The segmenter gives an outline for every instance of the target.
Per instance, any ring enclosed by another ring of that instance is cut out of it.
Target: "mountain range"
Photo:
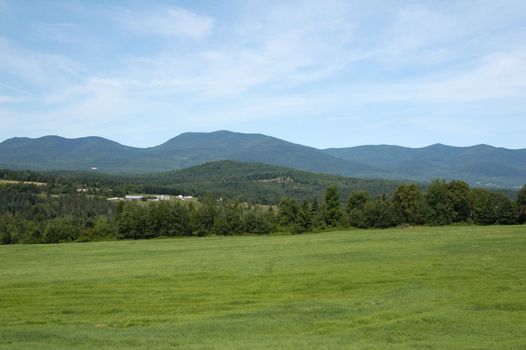
[[[225,131],[217,131],[209,133],[184,133],[158,146],[146,148],[129,147],[101,137],[89,137],[70,139],[57,136],[46,136],[38,138],[12,138],[0,143],[0,168],[42,170],[89,170],[93,168],[103,173],[147,173],[185,168],[215,160],[230,160],[278,165],[312,172],[368,178],[401,179],[426,182],[434,178],[461,179],[473,185],[511,188],[526,183],[526,149],[513,150],[485,145],[466,147],[456,147],[439,144],[421,148],[411,148],[387,145],[373,145],[343,148],[318,149],[285,141],[280,139],[260,134],[248,134]]]

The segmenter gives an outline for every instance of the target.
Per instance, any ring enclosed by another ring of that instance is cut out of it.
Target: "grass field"
[[[46,184],[47,183],[29,181],[25,181],[9,180],[0,179],[0,185],[4,184],[27,184],[39,186],[45,186]]]
[[[272,349],[526,349],[526,226],[473,227],[469,226],[333,232],[298,236],[222,237],[48,245],[0,246],[0,349]]]

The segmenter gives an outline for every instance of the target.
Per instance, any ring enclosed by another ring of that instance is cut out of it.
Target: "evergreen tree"
[[[299,210],[297,223],[295,226],[295,232],[300,233],[308,231],[310,231],[312,227],[312,212],[307,201],[304,201],[300,210]]]
[[[217,202],[212,195],[208,195],[197,209],[195,217],[196,221],[195,223],[197,235],[204,236],[210,234],[213,230],[214,224],[217,214]]]
[[[146,207],[139,203],[128,202],[122,207],[122,211],[118,218],[118,228],[119,238],[132,239],[150,238],[153,236],[149,231],[149,219]]]
[[[315,198],[311,206],[311,217],[314,217],[318,211],[319,209],[319,205],[317,199]]]
[[[325,229],[326,225],[325,218],[325,205],[324,203],[320,204],[318,202],[315,198],[311,206],[311,210],[312,224],[313,228],[320,229]]]
[[[526,185],[524,185],[519,192],[517,198],[517,204],[519,209],[518,222],[522,224],[526,222]]]
[[[283,197],[280,202],[278,208],[279,206],[279,221],[280,225],[285,226],[292,227],[296,222],[298,218],[299,209],[297,204],[295,200],[288,197]]]
[[[222,202],[218,207],[214,223],[213,231],[217,234],[226,235],[239,234],[243,233],[244,228],[242,215],[243,216],[240,203],[236,201],[237,202]],[[249,211],[253,211],[253,209]]]
[[[330,185],[327,189],[325,199],[325,220],[328,226],[333,227],[338,225],[342,216],[340,205],[340,197],[338,189],[336,185]]]

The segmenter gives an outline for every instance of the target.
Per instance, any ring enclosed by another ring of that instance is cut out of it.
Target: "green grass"
[[[345,231],[294,236],[222,237],[48,245],[0,246],[0,349],[272,349],[526,349],[526,226],[459,227]]]
[[[46,184],[47,183],[40,182],[28,181],[24,181],[10,180],[0,179],[0,185],[20,184],[26,184],[40,186],[45,186]]]

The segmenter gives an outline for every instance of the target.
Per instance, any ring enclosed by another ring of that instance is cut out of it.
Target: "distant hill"
[[[288,167],[313,172],[367,178],[404,179],[418,181],[428,181],[434,178],[461,179],[473,185],[496,187],[515,187],[526,183],[526,149],[513,150],[483,145],[468,147],[455,147],[438,144],[422,148],[409,148],[385,145],[327,149],[323,150],[292,143],[262,134],[246,134],[227,131],[218,131],[209,133],[184,133],[158,146],[147,148],[130,147],[99,137],[68,139],[57,136],[47,136],[39,138],[13,138],[0,143],[0,168],[43,170],[88,170],[93,167],[103,173],[150,173],[185,168],[211,161],[228,160],[255,162]]]
[[[342,200],[347,199],[352,190],[364,190],[375,196],[379,196],[383,194],[391,195],[402,182],[397,181],[376,179],[363,179],[332,175],[307,172],[290,168],[257,163],[248,163],[236,161],[215,161],[184,169],[156,174],[137,175],[126,178],[134,182],[143,184],[146,191],[152,193],[193,194],[199,196],[211,193],[217,196],[237,198],[253,203],[277,203],[283,195],[298,199],[304,199],[323,198],[327,187],[332,184],[336,184],[342,195]]]
[[[94,166],[109,170],[115,168],[119,171],[134,170],[132,166],[129,170],[127,164],[141,153],[142,149],[122,145],[113,141],[99,137],[88,137],[69,139],[58,136],[46,136],[39,138],[12,138],[0,143],[0,167],[16,169],[45,170],[87,170]]]
[[[252,163],[224,160],[226,161],[215,161],[179,170],[146,174],[111,174],[89,171],[67,171],[63,170],[47,171],[32,171],[0,170],[0,184],[9,184],[14,182],[47,183],[49,187],[58,186],[59,191],[69,190],[73,191],[78,188],[98,189],[93,193],[104,194],[110,197],[134,193],[189,195],[201,197],[211,194],[217,198],[234,198],[251,203],[266,204],[277,204],[284,195],[299,200],[323,199],[328,186],[334,184],[338,186],[342,201],[346,201],[353,190],[361,190],[369,192],[372,196],[392,195],[401,182],[392,180],[372,179],[364,179],[308,172],[285,167],[258,163]]]
[[[68,139],[56,136],[48,136],[34,139],[26,138],[14,138],[0,143],[0,167],[20,169],[49,170],[85,170],[95,167],[101,172],[114,173],[133,173],[163,171],[183,168],[216,160],[233,160],[255,162],[286,166],[303,170],[345,175],[352,175],[356,173],[382,173],[381,169],[340,159],[315,148],[299,145],[261,134],[245,134],[226,131],[219,131],[210,133],[184,133],[158,146],[144,149],[125,146],[106,139],[95,137]]]
[[[326,153],[344,160],[363,163],[372,166],[380,167],[390,174],[385,178],[398,179],[410,179],[420,181],[425,181],[432,178],[461,179],[474,185],[492,187],[515,187],[526,183],[526,149],[513,150],[485,145],[479,145],[468,147],[456,147],[438,144],[420,148],[410,148],[386,145],[378,145],[325,149]]]
[[[153,157],[174,164],[176,168],[182,168],[215,160],[234,160],[248,162],[256,162],[268,164],[285,166],[308,171],[321,172],[332,174],[351,175],[356,172],[379,173],[381,169],[363,164],[340,159],[320,150],[314,148],[296,144],[272,137],[260,134],[246,134],[223,131],[208,133],[184,133],[159,146],[148,149],[147,153]]]

